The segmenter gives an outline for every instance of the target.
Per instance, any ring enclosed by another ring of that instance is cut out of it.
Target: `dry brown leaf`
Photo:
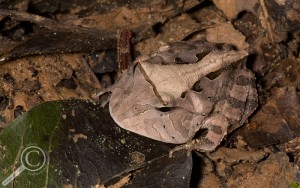
[[[235,29],[231,23],[222,23],[220,24],[215,26],[215,27],[207,29],[207,35],[206,37],[207,41],[217,43],[224,43],[231,44],[237,47],[237,49],[242,50],[243,50],[249,47],[249,45],[246,41],[245,42],[246,38],[242,33]]]
[[[199,29],[201,25],[194,20],[187,14],[182,15],[174,18],[170,20],[164,24],[161,29],[162,31],[156,37],[150,38],[141,42],[137,44],[135,49],[137,50],[143,54],[149,54],[157,50],[158,47],[162,45],[167,43],[180,41],[182,40],[190,34],[198,30],[200,30]]]
[[[283,88],[274,87],[271,91],[271,96],[258,112],[251,118],[251,123],[246,126],[242,128],[242,135],[244,139],[248,145],[254,148],[276,144],[283,143],[288,141],[300,135],[299,107],[300,107],[299,101],[299,97],[294,87],[281,87]]]
[[[214,4],[225,14],[228,19],[235,19],[239,13],[245,10],[252,12],[254,12],[254,7],[258,2],[258,0],[213,0]]]

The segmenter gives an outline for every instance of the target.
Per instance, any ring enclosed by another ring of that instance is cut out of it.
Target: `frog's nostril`
[[[186,91],[181,94],[181,98],[185,98],[187,92]]]

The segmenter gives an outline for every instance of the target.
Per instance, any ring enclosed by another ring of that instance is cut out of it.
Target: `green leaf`
[[[300,185],[295,182],[291,182],[289,186],[291,188],[300,188]]]
[[[130,175],[131,177],[129,186],[158,186],[163,185],[167,187],[172,187],[176,186],[185,187],[189,186],[192,164],[191,156],[187,156],[185,152],[177,152],[173,158],[168,158],[168,152],[174,145],[163,143],[126,131],[115,124],[111,117],[107,108],[101,108],[99,104],[95,104],[90,102],[79,100],[68,100],[64,101],[55,101],[43,103],[22,115],[5,128],[0,134],[0,184],[15,170],[23,164],[29,169],[22,172],[9,183],[6,187],[62,187],[69,185],[80,187],[90,187],[99,183],[106,186],[111,185],[117,182],[123,177]]]
[[[60,118],[59,116],[62,110],[62,105],[58,102],[49,102],[38,106],[18,118],[9,125],[7,127],[0,135],[0,151],[1,155],[0,162],[0,178],[1,182],[7,177],[16,169],[21,166],[21,153],[26,147],[37,146],[43,150],[47,154],[56,147],[53,139],[56,129],[60,126],[59,122]],[[13,187],[13,182],[16,187],[43,187],[49,185],[50,175],[56,182],[56,175],[49,169],[50,165],[46,164],[41,170],[32,172],[25,170],[6,187]],[[44,158],[40,159],[36,155],[32,155],[30,163],[34,165],[41,163],[45,160]],[[49,137],[49,140],[45,140],[45,137]]]

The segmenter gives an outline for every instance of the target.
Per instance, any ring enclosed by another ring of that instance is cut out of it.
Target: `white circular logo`
[[[46,156],[45,152],[40,148],[36,146],[29,146],[22,151],[21,156],[21,164],[24,165],[25,169],[31,172],[34,172],[39,170],[42,169],[45,164],[47,159]]]
[[[45,152],[40,148],[36,146],[28,146],[30,147],[26,147],[22,152],[20,158],[21,162],[21,166],[19,167],[11,174],[4,180],[2,181],[2,185],[5,186],[9,184],[13,179],[19,175],[25,170],[27,170],[31,172],[35,172],[42,169],[45,164],[47,160]]]

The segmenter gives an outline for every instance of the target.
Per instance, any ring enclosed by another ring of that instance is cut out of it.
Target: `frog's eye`
[[[200,92],[204,89],[202,88],[201,88],[200,84],[200,80],[196,82],[195,83],[192,87],[191,89],[194,91],[199,92]]]
[[[175,63],[178,64],[188,64],[188,63],[183,61],[180,57],[176,57],[175,59]]]
[[[204,58],[204,57],[210,53],[210,50],[206,49],[200,53],[196,54],[196,56],[199,62],[200,61]]]
[[[213,80],[220,76],[224,69],[220,69],[220,70],[213,72],[205,76],[208,78],[208,79]]]
[[[207,135],[209,131],[208,128],[201,128],[201,130],[200,128],[196,134],[195,134],[193,138],[195,139],[198,138],[203,138]],[[199,127],[201,126],[198,122],[196,126]]]
[[[169,112],[174,109],[176,108],[174,107],[159,107],[155,109],[162,112]]]

